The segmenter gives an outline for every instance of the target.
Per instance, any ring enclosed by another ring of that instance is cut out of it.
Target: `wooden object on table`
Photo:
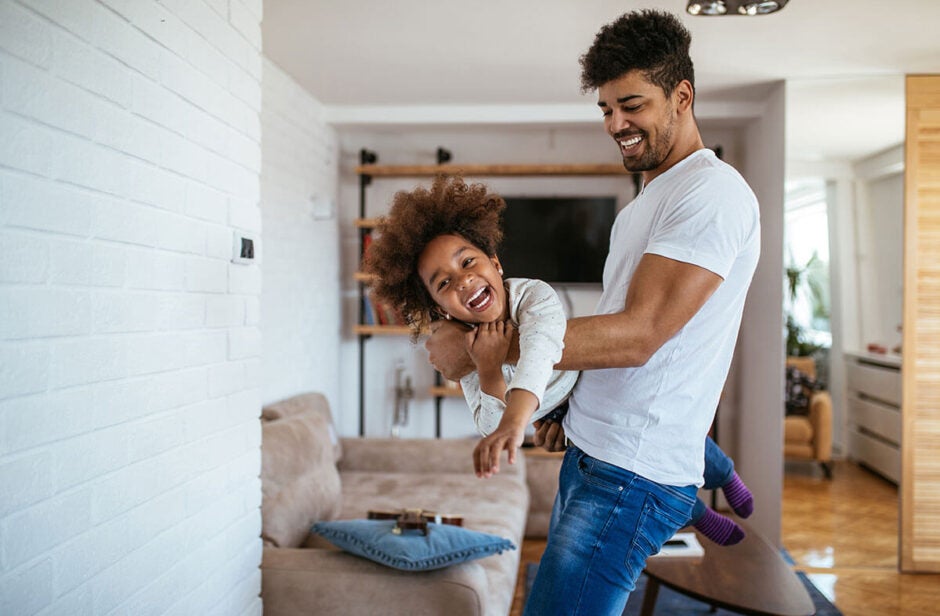
[[[404,509],[397,511],[385,511],[371,510],[367,512],[367,519],[374,520],[386,520],[391,519],[395,520],[396,524],[392,531],[395,534],[401,534],[402,530],[416,529],[421,531],[424,536],[428,534],[427,524],[431,523],[463,526],[463,517],[452,514],[440,514],[418,508],[419,509]]]
[[[715,606],[746,614],[769,616],[810,616],[815,613],[815,607],[806,589],[789,564],[785,562],[779,550],[756,532],[738,520],[747,533],[746,538],[734,546],[717,546],[695,531],[705,549],[705,555],[699,559],[669,558],[649,558],[645,569],[648,579],[641,614],[647,616],[653,615],[660,584],[664,585],[680,593]]]

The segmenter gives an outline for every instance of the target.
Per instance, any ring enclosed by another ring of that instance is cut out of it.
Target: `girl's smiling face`
[[[504,320],[508,315],[507,299],[502,277],[502,269],[497,257],[488,255],[462,237],[448,234],[436,237],[427,244],[417,260],[418,275],[432,298],[445,313],[455,319],[469,323],[478,323]]]

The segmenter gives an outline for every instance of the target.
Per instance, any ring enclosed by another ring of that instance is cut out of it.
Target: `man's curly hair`
[[[668,97],[682,80],[688,80],[694,88],[694,70],[689,51],[692,35],[676,16],[667,12],[647,9],[624,14],[613,22],[602,27],[588,51],[580,59],[582,92],[586,93],[633,70],[640,70],[651,83],[659,86]]]
[[[422,187],[396,193],[388,215],[380,218],[376,227],[377,235],[371,243],[365,256],[364,271],[376,277],[371,286],[376,298],[397,308],[416,334],[438,316],[437,306],[427,291],[417,272],[418,259],[429,242],[440,235],[449,234],[461,236],[489,256],[495,256],[502,239],[501,215],[506,206],[505,201],[481,183],[466,184],[461,177],[439,175],[429,188]]]

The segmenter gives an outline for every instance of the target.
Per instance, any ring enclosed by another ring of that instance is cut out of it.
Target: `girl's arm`
[[[506,384],[501,370],[514,329],[509,322],[492,322],[478,325],[475,331],[466,334],[468,352],[476,365],[482,392],[506,401],[506,408],[495,430],[480,441],[474,451],[474,466],[477,476],[488,477],[497,472],[500,454],[503,449],[508,449],[510,465],[515,463],[516,451],[522,444],[526,427],[539,404],[539,399],[535,394],[523,389],[513,389],[507,397]]]
[[[511,324],[504,322],[480,323],[474,330],[465,333],[468,352],[476,368],[479,377],[481,390],[485,393],[500,400],[506,401],[506,382],[503,376],[502,368],[512,335],[513,329]]]
[[[515,463],[518,448],[522,446],[526,428],[539,403],[538,399],[533,393],[523,389],[514,389],[510,392],[510,396],[506,409],[496,430],[491,434],[480,441],[474,450],[474,467],[477,477],[489,477],[499,472],[499,457],[503,449],[508,450],[508,460],[511,465]]]

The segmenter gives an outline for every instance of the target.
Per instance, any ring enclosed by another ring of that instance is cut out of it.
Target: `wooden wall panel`
[[[940,572],[940,75],[934,76],[908,76],[906,83],[907,117],[905,162],[904,285],[902,440],[902,463],[899,559],[901,571]]]

